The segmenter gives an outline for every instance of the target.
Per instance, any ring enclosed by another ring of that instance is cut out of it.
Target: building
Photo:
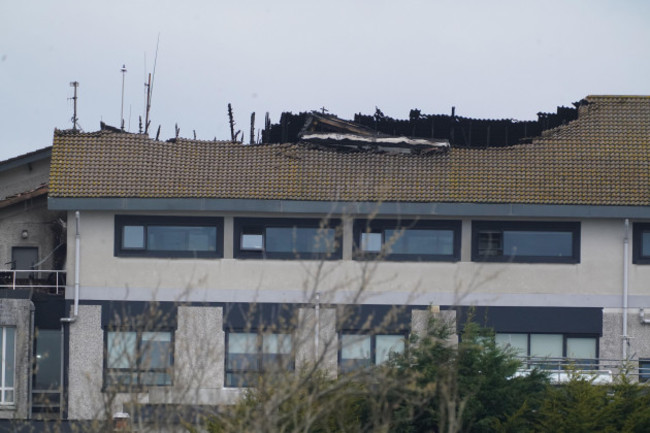
[[[29,418],[35,416],[50,416],[59,412],[62,386],[62,330],[60,318],[64,313],[66,225],[66,211],[50,211],[47,206],[48,181],[51,150],[51,146],[0,162],[0,352],[3,360],[0,371],[0,418]]]
[[[650,333],[642,309],[650,305],[650,172],[650,96],[589,96],[579,106],[577,120],[545,132],[530,143],[496,148],[450,148],[443,141],[391,144],[391,140],[324,134],[293,144],[244,145],[239,143],[177,139],[161,142],[143,135],[103,130],[96,132],[54,131],[48,202],[49,210],[68,212],[66,312],[63,322],[65,418],[79,420],[107,417],[139,405],[153,410],[173,403],[198,407],[232,403],[256,374],[270,362],[293,370],[319,358],[332,374],[383,360],[390,350],[399,350],[406,333],[421,330],[433,310],[463,326],[469,307],[476,307],[474,318],[495,328],[498,341],[514,346],[532,358],[572,359],[595,370],[612,360],[629,359],[644,368],[650,360]]]
[[[52,237],[57,233],[42,222],[51,220],[52,216],[47,209],[47,199],[51,146],[33,152],[0,162],[0,211],[1,237],[5,240],[0,251],[0,262],[14,269],[30,269],[34,264],[39,262],[44,254],[48,254],[58,241]],[[55,266],[54,261],[56,257],[52,256],[40,264],[51,270]]]

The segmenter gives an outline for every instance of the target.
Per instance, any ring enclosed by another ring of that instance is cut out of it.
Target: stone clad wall
[[[601,366],[607,369],[612,369],[612,365],[617,363],[610,360],[621,360],[623,351],[623,316],[622,309],[605,309],[603,313],[603,334],[600,340],[600,349],[599,356],[601,360]],[[627,355],[629,362],[628,366],[632,375],[637,375],[638,361],[641,359],[650,359],[650,324],[642,323],[639,314],[639,308],[629,308],[627,316],[628,336]],[[649,312],[650,308],[644,311]],[[646,319],[650,318],[647,314]]]
[[[33,318],[34,304],[28,299],[0,299],[0,327],[15,327],[15,349],[14,404],[0,406],[0,418],[26,419],[29,413],[30,390],[29,386],[31,379],[33,324]]]
[[[101,391],[103,370],[103,357],[104,353],[103,332],[101,328],[101,306],[79,305],[79,313],[76,322],[69,324],[69,348],[68,381],[68,418],[73,419],[89,419],[102,418],[106,415]]]

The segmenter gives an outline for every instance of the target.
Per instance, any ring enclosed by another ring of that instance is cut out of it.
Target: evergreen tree
[[[473,323],[467,323],[458,346],[448,343],[453,330],[449,325],[433,320],[426,335],[410,347],[403,356],[396,357],[393,361],[396,374],[401,376],[411,397],[396,411],[395,432],[418,432],[433,431],[449,433],[462,432],[530,431],[534,425],[535,411],[540,405],[547,383],[546,375],[536,370],[525,376],[515,375],[522,364],[511,350],[501,348],[494,342],[494,333]]]

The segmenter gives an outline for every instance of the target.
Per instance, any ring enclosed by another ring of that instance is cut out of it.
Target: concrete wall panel
[[[174,365],[174,385],[170,395],[166,396],[164,401],[158,401],[159,395],[153,402],[181,403],[194,404],[214,404],[221,401],[221,393],[224,387],[224,374],[225,334],[223,330],[223,309],[219,307],[194,307],[178,306],[178,328],[175,334]],[[159,394],[162,390],[152,389],[150,395]]]
[[[102,393],[104,345],[103,331],[101,327],[101,306],[79,305],[79,314],[75,322],[69,325],[68,401],[68,414],[70,419],[104,419],[110,415],[111,408],[105,406],[107,396]]]
[[[0,299],[0,326],[15,328],[15,356],[14,363],[15,367],[14,382],[14,403],[4,406],[0,406],[0,418],[8,419],[23,419],[27,417],[30,411],[29,404],[30,399],[29,386],[31,379],[33,325],[32,316],[34,305],[30,300],[20,299]]]

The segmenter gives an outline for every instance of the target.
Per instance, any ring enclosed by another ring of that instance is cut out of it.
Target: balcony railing
[[[572,377],[576,377],[590,381],[594,384],[608,384],[613,382],[617,375],[624,374],[634,379],[645,383],[650,375],[650,369],[644,368],[638,368],[638,360],[633,359],[626,362],[619,359],[607,359],[603,358],[591,359],[557,358],[521,357],[522,363],[522,368],[517,372],[515,376],[523,376],[527,375],[535,368],[546,371],[551,382],[558,384],[568,382]]]
[[[13,290],[20,289],[32,289],[40,292],[61,295],[65,294],[66,276],[66,272],[62,270],[2,270],[0,273],[0,289],[9,289]]]

